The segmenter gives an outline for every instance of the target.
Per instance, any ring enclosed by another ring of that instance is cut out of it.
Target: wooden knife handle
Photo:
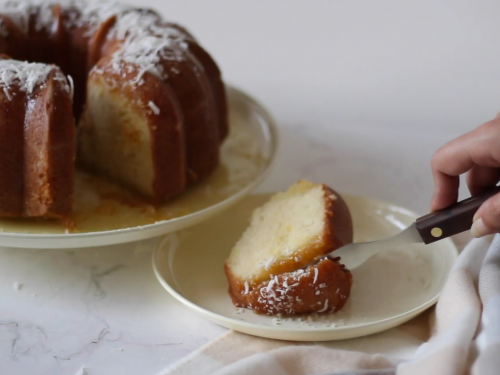
[[[496,187],[481,194],[469,198],[459,202],[445,209],[424,216],[417,219],[416,223],[416,227],[425,244],[431,243],[471,229],[473,217],[478,209],[487,199],[500,192],[500,185]]]

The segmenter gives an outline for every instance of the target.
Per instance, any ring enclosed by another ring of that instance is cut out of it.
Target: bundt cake
[[[352,242],[353,236],[352,221],[348,207],[341,196],[325,185],[315,184],[305,181],[300,181],[284,192],[276,194],[264,205],[253,212],[249,226],[232,250],[225,264],[225,270],[229,283],[229,293],[235,306],[250,308],[259,313],[271,315],[289,315],[293,314],[335,312],[342,308],[348,299],[352,282],[351,273],[337,260],[321,259],[322,256],[344,245]],[[319,263],[309,264],[319,259]]]
[[[218,67],[209,55],[186,30],[177,25],[165,22],[156,12],[107,0],[22,0],[0,3],[0,53],[4,54],[0,67],[0,84],[3,88],[0,110],[4,115],[0,128],[0,216],[64,217],[70,213],[74,171],[73,160],[85,170],[116,182],[133,190],[155,203],[161,203],[181,193],[191,184],[209,175],[218,165],[220,144],[228,132],[225,90]],[[74,116],[77,121],[76,153],[73,138],[74,131]]]

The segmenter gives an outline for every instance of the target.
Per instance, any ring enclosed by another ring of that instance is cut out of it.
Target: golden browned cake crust
[[[30,99],[35,105],[29,106],[26,112],[24,138],[24,211],[23,216],[32,217],[59,218],[67,217],[71,211],[74,185],[75,162],[75,126],[72,114],[72,103],[70,94],[65,87],[66,86],[56,79],[62,77],[62,72],[52,71],[49,75],[44,85],[36,89]]]
[[[342,264],[325,258],[315,265],[292,272],[287,272],[274,276],[269,280],[264,281],[257,285],[250,286],[247,282],[242,282],[232,275],[231,270],[226,267],[226,272],[230,285],[229,293],[235,306],[249,308],[260,314],[275,315],[286,315],[315,313],[329,313],[338,311],[344,306],[348,299],[352,283],[352,275]]]
[[[4,75],[0,81],[0,216],[16,217],[66,218],[71,212],[74,175],[74,165],[75,149],[74,144],[75,126],[72,114],[71,88],[62,73],[58,68],[41,64],[32,64],[5,59],[0,61],[0,69]]]
[[[14,56],[18,59],[23,61],[27,59],[27,50],[26,46],[27,42],[25,35],[18,28],[15,24],[9,17],[0,14],[0,53],[4,55],[4,57],[9,58],[10,56]]]
[[[188,54],[189,58],[185,60],[164,59],[162,63],[164,70],[171,77],[165,82],[175,94],[183,116],[183,124],[185,137],[187,178],[186,183],[196,182],[206,177],[213,172],[219,162],[219,137],[218,120],[214,97],[208,78],[198,73],[203,69],[201,65],[195,58]]]
[[[333,261],[328,259],[321,260],[313,266],[307,266],[330,252],[352,242],[353,238],[352,219],[347,205],[340,195],[326,185],[315,185],[301,181],[295,185],[289,191],[301,185],[308,189],[320,186],[322,193],[321,199],[323,206],[324,224],[318,238],[312,239],[309,243],[286,256],[282,256],[270,262],[262,258],[261,266],[257,272],[248,277],[241,277],[232,269],[230,260],[226,262],[225,269],[229,284],[229,293],[236,306],[254,309],[258,313],[273,315],[280,314],[296,314],[317,312],[321,313],[337,311],[343,307],[349,297],[352,280],[351,273],[337,259]],[[258,232],[251,232],[255,237]],[[250,246],[246,251],[251,251]]]
[[[11,92],[0,90],[0,138],[2,142],[0,149],[0,216],[21,216],[23,209],[23,196],[22,192],[23,184],[23,125],[25,114],[25,94],[17,87],[12,87]],[[8,100],[13,96],[21,99],[17,100]]]
[[[168,26],[176,29],[185,36],[189,51],[198,61],[203,67],[211,86],[217,110],[216,111],[218,119],[219,128],[218,130],[221,143],[228,135],[229,129],[227,114],[227,104],[225,88],[222,78],[220,70],[215,62],[209,54],[197,43],[195,39],[187,30],[180,26],[175,24],[168,24]]]

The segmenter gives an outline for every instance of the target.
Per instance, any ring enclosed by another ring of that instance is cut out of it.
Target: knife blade
[[[370,242],[356,243],[349,244],[327,254],[326,256],[332,259],[340,256],[340,263],[344,264],[349,270],[355,269],[361,265],[367,260],[381,251],[394,249],[408,244],[419,243],[424,243],[416,227],[416,223],[412,223],[409,227],[392,237]]]

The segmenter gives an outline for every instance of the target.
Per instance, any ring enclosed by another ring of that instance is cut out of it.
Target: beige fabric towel
[[[435,316],[432,312],[430,331],[425,315],[390,331],[363,338],[327,343],[296,343],[271,340],[230,332],[215,340],[162,373],[166,375],[188,375],[195,374],[218,375],[247,374],[270,375],[334,374],[354,375],[363,374],[390,375],[465,375],[495,375],[500,374],[500,235],[492,242],[488,238],[471,241],[460,255],[450,275],[436,307]],[[421,346],[415,351],[415,346]]]
[[[489,245],[488,239],[473,240],[465,249],[464,249],[450,274],[445,287],[436,306],[436,316],[433,335],[429,341],[421,346],[414,360],[401,364],[398,368],[397,375],[410,375],[431,374],[452,375],[465,374],[470,348],[481,318],[481,302],[477,288],[479,277]],[[493,244],[490,249],[496,252],[500,252],[500,248]]]
[[[231,331],[210,343],[199,351],[195,352],[167,371],[163,374],[176,375],[200,374],[223,375],[236,374],[240,375],[261,374],[286,375],[319,374],[331,371],[358,369],[377,369],[393,367],[393,363],[380,354],[368,354],[344,350],[334,350],[318,345],[308,345],[290,342],[267,339],[255,337]]]

